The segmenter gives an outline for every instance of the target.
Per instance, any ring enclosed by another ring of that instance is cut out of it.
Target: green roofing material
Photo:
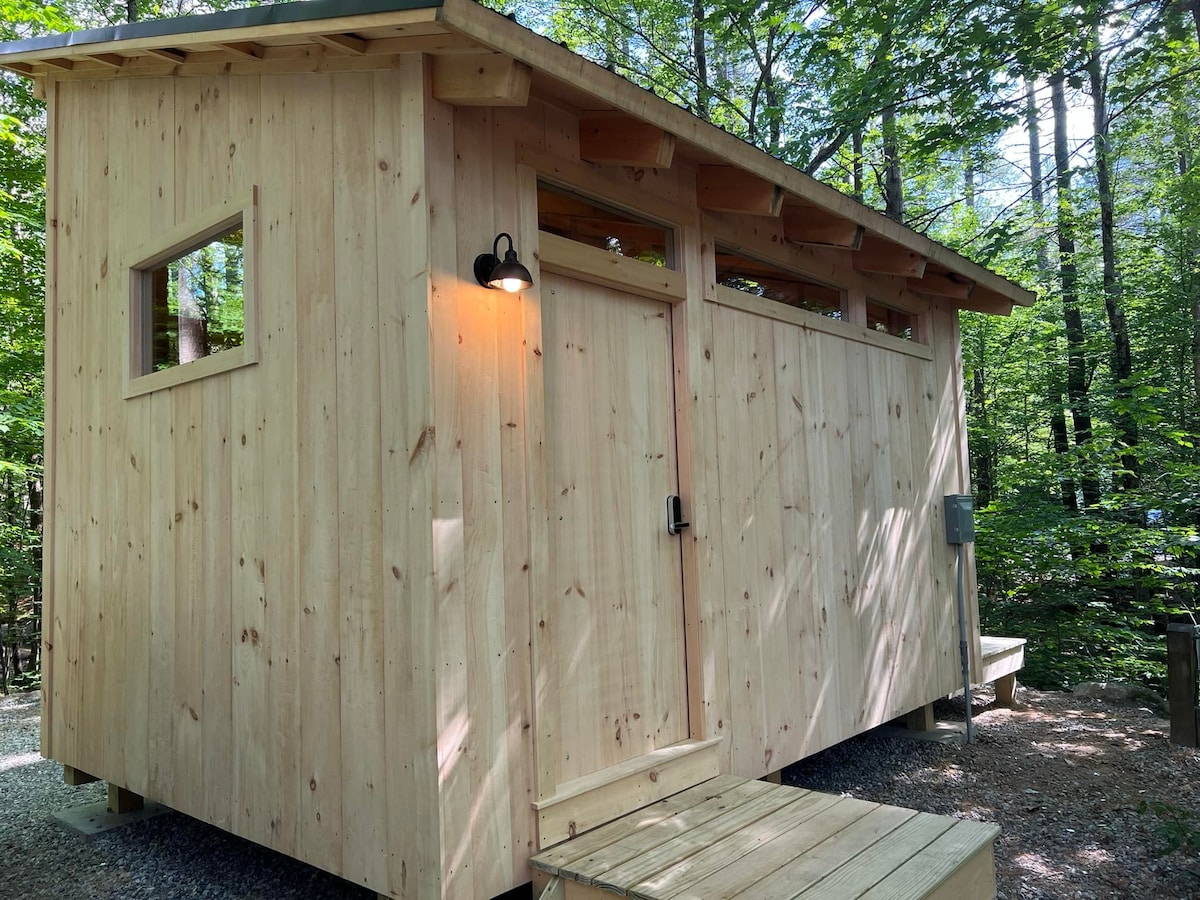
[[[441,7],[441,0],[311,0],[307,2],[273,4],[205,15],[152,20],[83,31],[62,33],[0,44],[0,56],[128,40],[302,22],[419,9]]]

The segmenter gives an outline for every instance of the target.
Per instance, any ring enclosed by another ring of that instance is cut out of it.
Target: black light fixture
[[[483,286],[515,293],[532,287],[533,279],[528,269],[520,263],[510,235],[506,233],[500,233],[494,241],[492,253],[477,256],[474,263],[474,273],[477,280]],[[498,250],[501,239],[507,239],[509,245],[502,262],[499,257]]]

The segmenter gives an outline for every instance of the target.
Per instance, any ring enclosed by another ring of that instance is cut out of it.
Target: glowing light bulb
[[[522,288],[523,282],[518,278],[504,278],[501,282],[502,289],[508,292],[513,293],[519,292]]]

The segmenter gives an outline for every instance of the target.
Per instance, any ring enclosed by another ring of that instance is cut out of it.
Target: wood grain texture
[[[388,883],[392,893],[439,896],[442,888],[440,835],[426,824],[439,819],[435,697],[433,686],[438,668],[431,569],[433,529],[432,413],[430,395],[428,208],[420,199],[427,191],[424,126],[426,107],[423,64],[419,58],[410,58],[394,72],[375,76],[375,198],[378,221],[390,224],[377,230],[381,446],[383,486],[383,623],[386,652],[384,730],[387,747],[403,765],[391,768],[387,782]],[[408,235],[399,252],[391,237],[395,233]]]
[[[554,512],[550,539],[551,587],[539,605],[537,643],[542,642],[541,621],[553,629],[555,663],[536,675],[557,687],[555,698],[538,706],[539,722],[559,732],[559,784],[687,737],[679,541],[665,533],[665,497],[676,490],[673,383],[669,308],[664,304],[546,274],[543,281],[548,451],[547,475]],[[626,360],[618,367],[610,363],[619,353]]]
[[[887,720],[952,689],[947,667],[925,662],[954,643],[944,596],[930,574],[930,558],[943,555],[928,522],[933,495],[925,490],[927,460],[946,417],[928,418],[920,390],[931,364],[921,359],[711,303],[719,506],[721,511],[731,716],[731,771],[754,778]],[[706,679],[705,691],[721,690]]]
[[[714,224],[741,220],[700,212],[695,202],[695,163],[677,154],[673,168],[638,172],[580,161],[578,119],[538,100],[521,109],[452,108],[432,97],[426,60],[406,55],[376,72],[236,75],[54,82],[50,254],[46,707],[44,747],[63,762],[393,896],[491,897],[521,883],[538,837],[535,803],[576,778],[675,741],[718,739],[678,788],[722,770],[757,777],[955,687],[953,553],[941,538],[940,495],[964,486],[961,394],[952,306],[917,298],[896,280],[852,272],[846,250],[787,247],[784,260],[921,316],[925,347],[712,302]],[[120,395],[130,284],[120,260],[251,184],[259,186],[259,364],[125,399]],[[539,177],[677,227],[668,303],[549,271],[537,261]],[[474,285],[470,261],[508,230],[534,273],[534,289],[512,297]],[[664,534],[665,495],[680,492],[693,528],[680,539]]]

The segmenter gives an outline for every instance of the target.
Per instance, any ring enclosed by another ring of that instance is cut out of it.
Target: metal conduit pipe
[[[957,556],[957,602],[959,622],[959,639],[964,693],[966,724],[966,743],[973,743],[972,701],[969,650],[967,632],[967,621],[964,586],[964,544],[956,544]]]

